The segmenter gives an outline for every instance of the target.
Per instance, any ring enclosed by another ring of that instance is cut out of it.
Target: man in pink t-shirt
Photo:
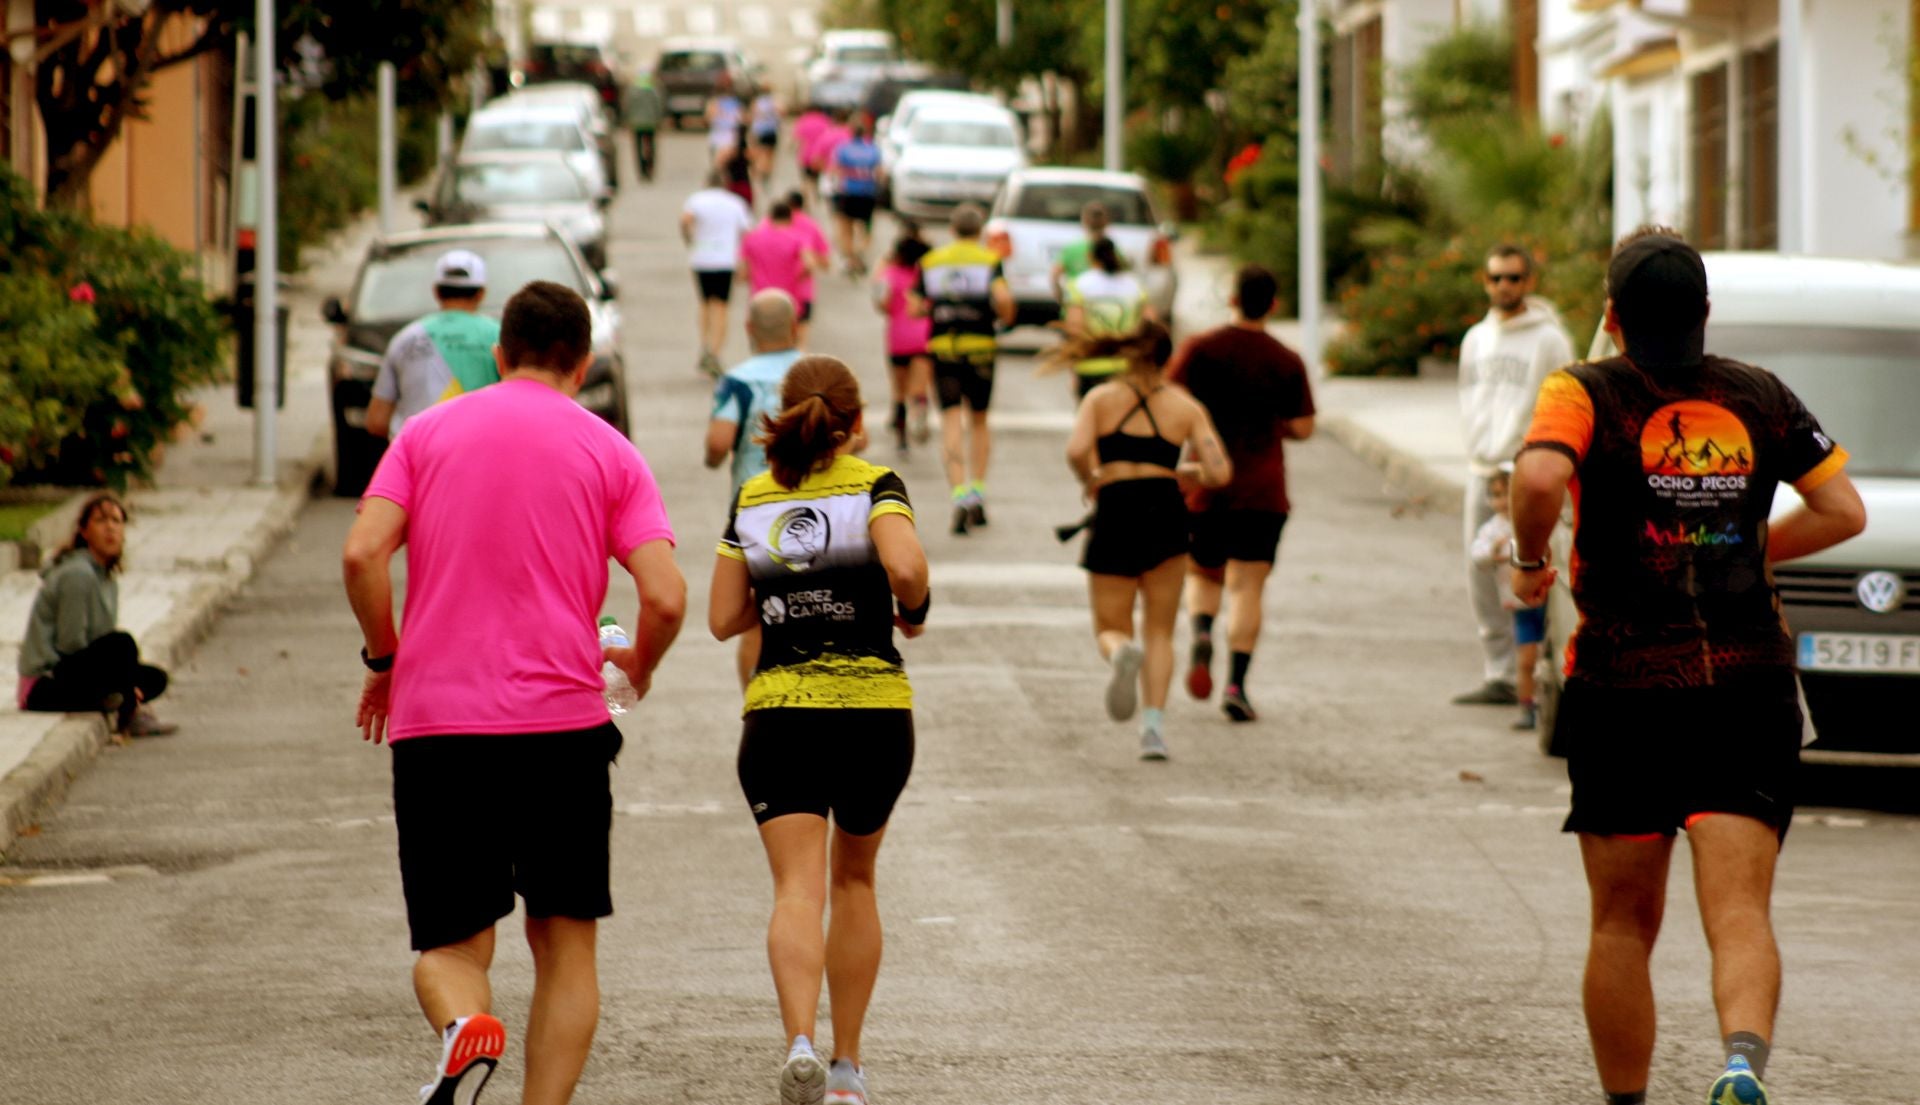
[[[812,311],[813,270],[826,264],[826,255],[815,251],[805,235],[794,223],[792,209],[786,201],[776,201],[770,208],[768,218],[742,238],[740,257],[754,295],[769,288],[784,291],[794,299],[797,308],[796,343],[803,346]]]
[[[623,435],[573,401],[593,360],[588,307],[572,289],[540,280],[508,300],[495,355],[502,382],[429,409],[411,420],[376,469],[344,548],[346,589],[365,639],[366,680],[356,716],[365,740],[390,740],[402,884],[416,962],[412,977],[423,1012],[444,1038],[440,1064],[423,1100],[429,1105],[471,1100],[504,1051],[506,1029],[490,1012],[488,972],[496,922],[524,898],[537,986],[529,1023],[544,1026],[526,1055],[526,1100],[566,1102],[587,1058],[599,1006],[594,951],[597,920],[613,912],[609,890],[610,768],[622,741],[609,716],[600,667],[611,660],[643,697],[685,614],[685,583],[673,560],[673,533],[658,489],[644,460]],[[607,595],[609,557],[633,575],[641,598],[633,647],[601,649],[594,624]],[[394,626],[390,560],[404,543],[409,553],[403,636]]]
[[[822,228],[808,213],[806,197],[800,189],[794,189],[788,195],[786,201],[790,209],[794,228],[802,237],[808,248],[818,260],[815,267],[824,271],[831,257],[831,248]],[[808,302],[812,301],[815,293],[814,276],[811,268],[801,283],[800,294]]]
[[[812,166],[810,158],[812,144],[822,131],[833,126],[832,119],[818,107],[811,107],[793,123],[792,134],[797,165],[800,170],[809,201],[818,197],[819,170]]]

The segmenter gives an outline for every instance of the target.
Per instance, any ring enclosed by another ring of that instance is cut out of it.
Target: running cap
[[[479,290],[486,288],[487,278],[485,260],[471,250],[456,249],[443,254],[435,264],[435,285],[440,287]]]
[[[1704,263],[1698,252],[1674,232],[1657,228],[1634,233],[1615,250],[1607,272],[1607,289],[1631,358],[1642,365],[1688,365],[1698,363],[1704,355],[1704,332],[1708,311],[1708,281]]]

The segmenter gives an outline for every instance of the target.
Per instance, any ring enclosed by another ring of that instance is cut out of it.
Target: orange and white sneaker
[[[422,1087],[420,1094],[422,1105],[473,1105],[504,1052],[507,1034],[500,1020],[486,1014],[478,1014],[457,1020],[446,1030],[442,1054],[434,1082]]]

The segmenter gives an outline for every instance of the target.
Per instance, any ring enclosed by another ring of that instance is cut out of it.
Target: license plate
[[[1803,633],[1798,636],[1798,666],[1804,671],[1858,672],[1920,675],[1920,636],[1868,634]]]
[[[705,98],[698,96],[682,96],[670,98],[669,103],[669,110],[678,111],[704,110],[705,105]]]

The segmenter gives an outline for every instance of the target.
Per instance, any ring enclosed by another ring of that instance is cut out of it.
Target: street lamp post
[[[1103,164],[1106,171],[1118,171],[1122,168],[1124,77],[1123,0],[1105,0],[1105,76],[1103,129],[1105,138]]]
[[[378,135],[377,171],[378,179],[378,223],[382,235],[393,233],[394,227],[396,182],[397,144],[395,110],[396,88],[396,70],[392,62],[382,62],[377,66]]]
[[[259,206],[256,231],[254,282],[254,351],[255,483],[269,488],[277,484],[276,414],[278,402],[278,355],[277,118],[276,13],[274,0],[256,0],[256,81],[255,140]]]
[[[1320,368],[1322,344],[1321,321],[1324,288],[1321,215],[1322,183],[1320,169],[1320,98],[1319,41],[1317,15],[1312,0],[1302,0],[1299,10],[1298,128],[1299,132],[1298,195],[1299,210],[1297,307],[1303,335],[1301,355],[1311,373]]]

